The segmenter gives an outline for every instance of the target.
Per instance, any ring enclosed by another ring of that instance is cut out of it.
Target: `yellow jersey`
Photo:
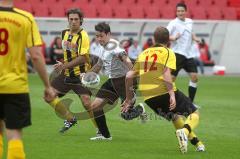
[[[84,64],[80,64],[80,65],[73,68],[67,69],[65,70],[65,74],[66,76],[75,77],[80,75],[80,73],[84,73],[85,72],[91,68],[90,61],[89,51],[90,45],[89,38],[87,32],[83,30],[81,30],[76,34],[70,34],[70,30],[68,29],[62,31],[62,43],[64,54],[64,63],[67,63],[73,60],[80,55],[85,55],[87,59],[87,62]]]
[[[42,42],[38,27],[32,15],[26,11],[20,10],[16,8],[12,8],[0,7],[0,93],[9,94],[21,93],[25,93],[29,92],[28,83],[27,71],[26,56],[26,48],[30,48],[34,46],[42,45]]]
[[[153,47],[147,49],[140,54],[134,66],[134,70],[138,72],[139,74],[139,89],[145,101],[146,100],[156,96],[162,95],[168,93],[167,87],[165,85],[163,78],[163,72],[165,67],[167,67],[171,69],[176,69],[176,58],[174,53],[171,49],[163,47]],[[173,84],[174,92],[176,89],[176,87],[174,83]]]

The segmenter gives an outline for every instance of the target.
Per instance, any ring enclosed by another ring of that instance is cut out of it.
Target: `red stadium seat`
[[[237,7],[240,8],[240,1],[238,0],[229,0],[229,6],[233,7]]]
[[[32,13],[33,12],[32,7],[30,3],[25,3],[21,1],[14,1],[14,6],[17,8],[27,11]]]
[[[222,20],[223,19],[223,15],[221,9],[217,7],[211,7],[207,9],[208,20],[209,19]]]
[[[130,17],[133,18],[144,18],[145,16],[145,12],[144,14],[143,7],[141,6],[134,6],[130,8],[129,7]]]
[[[160,11],[161,17],[163,19],[172,19],[176,17],[176,11],[175,7],[169,6],[165,6],[167,7],[163,7]]]
[[[214,1],[212,0],[207,0],[205,1],[199,1],[199,6],[206,7],[208,7],[209,8],[214,6]]]
[[[97,7],[98,17],[103,18],[113,18],[113,11],[111,6],[109,5],[99,5],[101,6]]]
[[[62,4],[58,3],[54,5],[50,5],[48,6],[52,8],[49,8],[49,10],[52,18],[53,17],[65,17],[65,13],[64,6]]]
[[[199,7],[191,8],[190,7],[191,17],[194,19],[207,19],[207,16],[206,11],[204,7],[198,6]]]
[[[129,12],[127,8],[128,7],[122,6],[116,6],[114,9],[114,17],[117,18],[129,18]]]
[[[59,0],[41,0],[43,4],[44,3],[47,5],[51,4],[51,5],[59,3]]]
[[[137,4],[137,1],[135,0],[121,0],[121,5],[128,7],[132,7]]]
[[[81,9],[83,10],[83,12],[85,17],[88,18],[96,18],[97,16],[97,11],[95,6],[91,5],[92,6],[88,5],[84,5],[84,7],[83,5]]]
[[[161,8],[167,5],[168,5],[167,2],[168,1],[162,0],[153,0],[152,2],[152,6],[161,7]],[[146,6],[146,5],[145,4],[145,6]]]
[[[120,5],[120,0],[106,0],[105,3],[110,5],[111,6],[116,6]]]
[[[35,5],[32,6],[34,15],[38,17],[48,17],[50,14],[48,7],[48,6],[44,3]]]
[[[237,20],[237,13],[235,8],[229,7],[225,7],[223,10],[224,19],[227,20]]]
[[[36,4],[34,5],[39,4],[43,1],[41,0],[25,0],[26,2],[24,3],[31,3],[32,5]]]
[[[146,18],[155,19],[159,19],[161,16],[159,9],[160,8],[156,6],[152,6],[150,7],[144,8],[144,11],[146,15]]]
[[[93,5],[100,6],[104,4],[105,2],[105,0],[90,0],[90,4]]]
[[[219,7],[227,7],[228,5],[228,0],[213,0],[214,4],[214,6]]]
[[[76,2],[72,2],[72,3],[63,4],[64,6],[64,10],[66,13],[69,9],[74,8],[80,8],[80,4]]]
[[[153,5],[152,4],[153,0],[138,0],[137,3],[138,6],[141,6],[145,8],[147,6]]]

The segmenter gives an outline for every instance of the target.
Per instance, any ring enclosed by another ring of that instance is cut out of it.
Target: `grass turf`
[[[172,159],[205,158],[209,159],[214,158],[218,159],[233,158],[239,158],[240,154],[240,138],[239,134],[240,130],[240,121],[239,114],[240,110],[239,101],[240,90],[239,77],[219,77],[213,76],[209,77],[201,76],[199,80],[199,87],[195,100],[197,105],[201,106],[200,113],[200,125],[195,131],[200,139],[204,142],[207,151],[203,153],[197,153],[192,145],[189,144],[189,150],[187,154],[182,155],[179,151],[174,129],[172,124],[158,117],[149,109],[147,109],[150,119],[146,124],[140,124],[140,120],[128,121],[122,120],[119,115],[120,110],[119,106],[106,114],[107,120],[113,139],[112,141],[101,141],[95,142],[89,141],[89,138],[95,135],[96,130],[90,120],[81,121],[68,132],[62,135],[58,133],[59,128],[63,125],[63,121],[56,116],[51,107],[42,100],[43,91],[43,87],[40,81],[36,75],[30,75],[29,77],[31,92],[32,114],[33,126],[24,129],[24,142],[27,159],[78,159],[76,158],[87,159],[91,158],[98,159],[121,159],[127,158],[140,159],[153,159],[157,158]],[[187,94],[188,79],[185,77],[179,77],[177,80],[177,85],[180,89]],[[79,105],[79,99],[74,95],[68,95],[68,97],[73,98],[75,103],[73,104],[74,110],[84,110]]]

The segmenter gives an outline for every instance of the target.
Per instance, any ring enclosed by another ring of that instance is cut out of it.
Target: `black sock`
[[[197,89],[196,87],[189,86],[188,89],[189,97],[193,103],[194,99]]]
[[[143,108],[141,106],[137,105],[137,106],[130,108],[127,112],[121,113],[121,117],[126,120],[131,120],[138,117],[138,116],[142,114],[143,110]]]
[[[194,137],[194,138],[190,140],[191,144],[194,145],[198,145],[196,144],[200,141],[199,140],[197,137]]]
[[[103,111],[104,110],[97,110],[99,111],[95,111],[93,112],[95,119],[95,120],[99,130],[103,136],[107,138],[111,137],[110,133],[107,126],[105,115]]]

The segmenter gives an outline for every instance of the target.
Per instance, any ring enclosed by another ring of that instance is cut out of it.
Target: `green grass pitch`
[[[196,97],[196,104],[200,106],[200,125],[195,131],[200,139],[204,142],[207,151],[203,153],[196,152],[193,146],[189,144],[189,149],[187,154],[181,154],[178,148],[177,140],[175,136],[173,125],[169,122],[158,117],[149,109],[147,109],[150,119],[146,124],[141,124],[139,120],[129,121],[122,120],[119,115],[120,110],[119,106],[106,114],[107,120],[113,139],[112,141],[102,141],[94,142],[89,140],[90,137],[94,136],[96,131],[90,120],[79,121],[77,125],[73,127],[70,131],[62,135],[57,132],[62,125],[64,123],[42,99],[43,89],[42,84],[36,75],[30,75],[29,77],[31,92],[32,118],[33,126],[24,129],[24,140],[27,159],[103,159],[157,159],[155,158],[170,159],[223,159],[227,158],[236,159],[240,158],[240,91],[240,77],[231,77],[201,76],[199,80],[199,87]],[[185,94],[187,93],[188,77],[178,77],[177,81],[177,85]],[[83,110],[82,106],[79,106],[79,99],[74,95],[67,95],[74,99],[73,110]]]

